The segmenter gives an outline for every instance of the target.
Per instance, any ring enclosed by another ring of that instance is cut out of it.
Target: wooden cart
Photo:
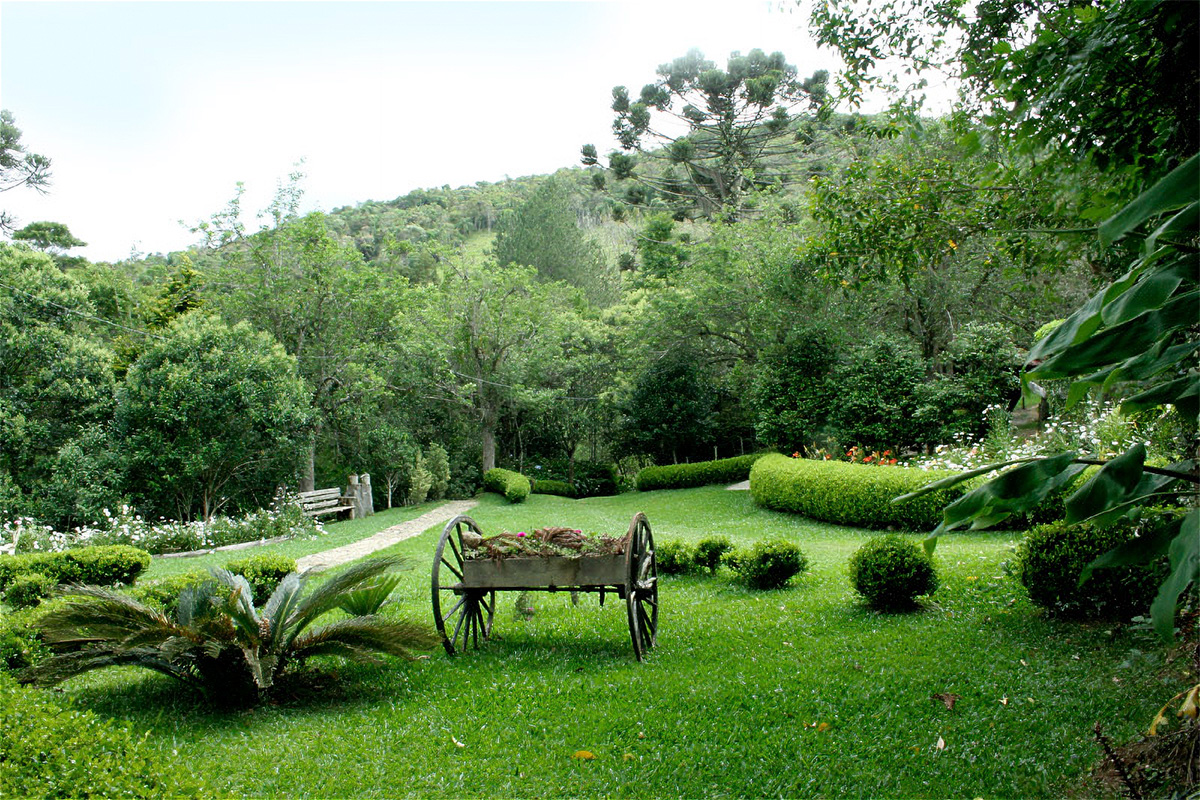
[[[601,606],[607,593],[615,594],[626,602],[629,629],[637,660],[656,643],[658,612],[658,588],[652,531],[645,515],[639,512],[633,517],[619,554],[598,555],[486,558],[467,558],[464,538],[483,537],[483,532],[472,518],[459,515],[446,524],[438,544],[432,570],[431,595],[435,623],[449,655],[472,646],[478,649],[480,638],[489,639],[496,610],[496,591],[598,592]]]

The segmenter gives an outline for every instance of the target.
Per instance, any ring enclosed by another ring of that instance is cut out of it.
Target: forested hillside
[[[102,264],[72,256],[70,232],[27,226],[0,248],[0,419],[0,517],[27,515],[60,527],[92,522],[123,501],[149,516],[188,519],[261,507],[279,487],[341,486],[349,473],[372,473],[379,504],[420,499],[425,462],[438,447],[448,452],[452,495],[471,495],[493,465],[574,481],[582,462],[617,463],[626,476],[643,464],[725,457],[764,448],[839,455],[853,447],[913,454],[987,432],[1017,402],[1019,370],[1037,332],[1122,272],[1128,253],[1099,249],[1093,237],[1070,232],[1135,194],[1126,174],[1089,160],[1053,172],[1031,142],[994,133],[980,116],[924,117],[910,109],[873,117],[837,112],[825,72],[803,79],[779,56],[755,51],[718,66],[694,52],[667,64],[638,97],[614,90],[614,125],[624,149],[605,156],[585,145],[582,162],[549,175],[408,192],[398,198],[300,215],[303,175],[292,175],[266,210],[241,209],[241,192],[195,227],[197,244],[186,251]],[[654,135],[661,115],[673,115],[684,130],[673,138]]]

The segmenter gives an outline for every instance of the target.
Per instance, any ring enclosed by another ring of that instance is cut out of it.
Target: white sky
[[[697,46],[721,65],[732,50],[781,50],[802,75],[835,66],[830,55],[817,53],[791,0],[747,0],[660,0],[585,2],[13,2],[0,1],[0,106],[13,112],[27,148],[53,159],[53,181],[47,196],[20,189],[0,195],[0,206],[18,216],[18,226],[37,220],[61,221],[90,245],[74,252],[98,261],[182,249],[196,240],[178,221],[193,223],[224,207],[239,180],[246,184],[243,210],[259,211],[299,159],[305,158],[305,210],[395,198],[415,188],[465,184],[542,173],[578,163],[580,145],[591,142],[604,153],[611,147],[611,88],[622,83],[635,92],[655,78],[655,68]]]

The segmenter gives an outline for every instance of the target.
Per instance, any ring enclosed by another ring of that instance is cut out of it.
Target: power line
[[[166,341],[165,337],[149,332],[124,326],[106,319],[95,317],[38,296],[19,288],[0,282],[0,286],[24,295],[44,304],[93,322],[104,324],[125,331]]]

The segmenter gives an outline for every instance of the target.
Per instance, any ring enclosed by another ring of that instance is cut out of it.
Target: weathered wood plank
[[[624,555],[605,555],[605,556],[509,558],[498,560],[486,559],[469,559],[463,562],[462,585],[467,588],[489,589],[546,588],[623,585],[626,579]]]

